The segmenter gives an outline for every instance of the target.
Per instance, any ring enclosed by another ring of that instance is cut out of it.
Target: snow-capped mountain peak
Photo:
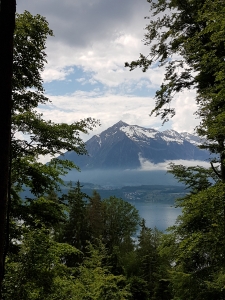
[[[129,125],[121,120],[115,124],[107,129],[97,136],[99,145],[101,146],[102,140],[111,140],[113,135],[117,136],[119,132],[124,134],[131,140],[136,142],[150,144],[152,140],[158,140],[160,139],[164,141],[168,144],[173,143],[183,144],[185,140],[193,145],[198,146],[202,144],[202,140],[196,135],[185,132],[179,134],[177,131],[173,130],[158,131],[152,128],[146,128],[136,125]]]
[[[166,130],[161,132],[151,128],[146,128],[135,125],[129,125],[122,121],[118,122],[101,133],[92,137],[91,139],[86,142],[86,146],[89,156],[79,156],[74,153],[65,154],[65,158],[71,159],[82,169],[91,169],[95,168],[99,169],[104,168],[121,168],[125,169],[140,168],[140,157],[155,164],[161,162],[180,159],[189,160],[205,160],[209,157],[209,153],[205,150],[201,150],[196,146],[201,144],[201,139],[197,136],[185,132],[183,133],[179,133],[173,130]]]

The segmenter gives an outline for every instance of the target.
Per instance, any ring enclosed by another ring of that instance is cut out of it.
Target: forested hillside
[[[150,15],[144,41],[150,52],[136,60],[125,65],[132,70],[140,66],[145,73],[154,62],[166,69],[164,82],[156,93],[156,104],[152,114],[160,115],[165,122],[176,113],[172,106],[174,94],[181,92],[185,89],[196,89],[197,113],[201,121],[196,131],[205,141],[201,147],[214,154],[209,170],[198,166],[188,167],[170,164],[169,171],[188,188],[186,195],[176,203],[184,209],[176,224],[164,234],[155,229],[148,228],[139,215],[135,207],[122,199],[111,195],[103,200],[95,190],[91,196],[82,191],[79,182],[59,197],[57,193],[63,183],[62,177],[74,164],[66,160],[52,159],[49,164],[40,163],[40,155],[56,155],[72,150],[79,154],[86,154],[84,143],[80,137],[81,132],[85,133],[99,123],[92,119],[76,121],[70,125],[45,120],[36,110],[39,104],[45,105],[49,100],[45,97],[41,75],[46,59],[45,47],[47,37],[53,34],[45,18],[39,15],[34,16],[27,12],[16,16],[16,28],[14,34],[14,48],[12,90],[13,107],[12,112],[12,119],[9,192],[4,245],[4,279],[1,289],[2,299],[41,300],[85,299],[102,300],[158,300],[163,299],[178,300],[219,300],[225,299],[225,162],[225,99],[225,23],[224,19],[225,9],[224,3],[220,0],[182,1],[156,1],[148,0],[150,7]],[[21,199],[19,194],[24,185],[33,193],[34,199]],[[134,237],[139,228],[138,238]]]

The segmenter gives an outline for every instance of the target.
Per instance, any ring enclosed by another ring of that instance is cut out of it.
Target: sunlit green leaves
[[[67,255],[79,255],[79,251],[75,248],[67,244],[56,243],[48,229],[43,227],[27,231],[24,235],[19,252],[16,256],[10,255],[7,260],[5,281],[4,282],[4,299],[12,299],[37,300],[46,299],[77,299],[72,297],[74,292],[72,270],[66,267],[64,263],[64,257]]]

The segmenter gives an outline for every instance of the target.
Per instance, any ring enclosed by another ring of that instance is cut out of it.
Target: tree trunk
[[[2,287],[2,282],[4,275],[4,259],[5,237],[6,216],[7,210],[8,189],[9,181],[9,166],[10,148],[11,126],[12,91],[13,50],[13,37],[15,25],[16,0],[1,0],[0,3],[0,74],[0,137],[1,141],[0,146],[0,292]],[[2,298],[0,294],[0,299]]]

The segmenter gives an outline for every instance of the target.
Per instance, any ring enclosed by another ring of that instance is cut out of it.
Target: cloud
[[[131,32],[137,34],[143,31],[143,27],[146,23],[144,17],[148,12],[149,5],[146,0],[122,0],[124,1],[116,0],[113,1],[109,0],[69,0],[65,1],[55,0],[41,0],[37,1],[33,0],[20,0],[17,6],[18,13],[27,10],[34,14],[38,13],[46,17],[58,40],[71,45],[81,48],[89,47],[98,41],[110,41],[112,36],[117,36],[118,32],[125,31]]]
[[[149,49],[143,43],[144,31],[147,21],[143,18],[148,15],[149,3],[145,0],[90,0],[70,0],[64,1],[54,0],[28,0],[30,1],[20,0],[17,6],[18,12],[22,13],[25,9],[34,14],[40,14],[46,17],[55,36],[48,39],[46,52],[48,63],[43,74],[44,82],[52,85],[47,96],[52,100],[52,105],[45,108],[41,106],[38,110],[43,113],[45,118],[57,122],[65,122],[69,123],[88,117],[100,119],[102,127],[93,132],[98,133],[120,120],[136,125],[160,129],[162,121],[158,118],[148,117],[154,106],[153,96],[163,79],[164,69],[154,66],[144,74],[140,68],[130,72],[128,68],[124,68],[124,62],[138,59],[140,53],[147,54]],[[192,132],[198,122],[192,114],[196,111],[195,92],[189,91],[176,96],[173,102],[177,112],[176,116],[162,128],[171,127],[175,130]],[[59,83],[65,85],[63,92],[59,92]],[[69,91],[66,91],[68,80],[72,83]],[[82,74],[76,74],[75,69],[82,70]]]
[[[80,78],[76,79],[76,81],[81,82],[85,84],[85,78]]]
[[[176,112],[176,114],[172,119],[172,128],[177,131],[180,132],[186,131],[189,132],[194,132],[194,128],[198,125],[200,121],[199,120],[195,114],[198,108],[195,100],[196,94],[197,93],[193,90],[189,90],[181,93],[175,96],[173,104],[175,108]]]
[[[92,79],[105,85],[108,87],[115,87],[122,84],[137,86],[139,80],[144,80],[143,84],[149,88],[154,88],[158,87],[160,82],[162,81],[164,70],[159,68],[154,68],[149,72],[143,73],[140,69],[130,72],[128,68],[124,68],[125,61],[131,61],[138,58],[142,45],[140,40],[135,40],[139,47],[135,50],[134,42],[129,45],[124,45],[118,48],[116,43],[113,39],[109,45],[103,41],[97,42],[92,46],[91,50],[88,48],[79,49],[63,43],[54,41],[51,39],[48,43],[47,51],[48,57],[48,63],[43,73],[43,77],[46,82],[65,79],[70,74],[73,67],[77,66],[89,75],[91,72]],[[132,54],[130,50],[130,49],[132,49]]]
[[[42,75],[43,80],[46,82],[51,82],[57,80],[64,80],[68,77],[67,76],[73,73],[73,68],[67,68],[66,66],[62,67],[58,66],[55,66],[55,68],[49,68],[47,67],[44,71]]]
[[[145,78],[148,85],[154,86],[158,85],[157,79],[161,78],[161,71],[155,70],[144,74],[139,70],[131,72],[124,68],[125,61],[131,61],[138,58],[140,52],[146,52],[146,48],[143,44],[142,40],[144,33],[143,29],[147,22],[144,18],[148,11],[149,4],[144,0],[127,0],[121,1],[99,0],[85,1],[75,0],[61,1],[57,0],[51,1],[38,1],[30,0],[29,2],[22,0],[18,3],[18,11],[22,12],[25,8],[34,14],[38,13],[45,16],[54,32],[55,36],[48,39],[47,45],[48,63],[44,72],[43,77],[46,82],[57,80],[64,80],[68,74],[67,67],[79,66],[86,72],[93,72],[93,80],[101,82],[107,86],[114,87],[122,83],[131,81],[130,85],[135,84],[140,78]]]
[[[95,129],[93,133],[97,134],[111,126],[120,120],[122,120],[127,123],[133,125],[152,127],[156,124],[160,126],[161,122],[159,118],[149,117],[149,113],[154,106],[154,99],[147,97],[129,96],[121,94],[121,95],[109,93],[110,92],[103,93],[93,89],[91,92],[77,91],[72,94],[59,96],[49,95],[49,99],[53,102],[49,105],[39,107],[39,112],[43,114],[43,117],[47,120],[51,120],[54,122],[64,122],[71,123],[77,120],[83,119],[88,117],[92,117],[100,120],[102,125],[101,127]],[[85,137],[86,140],[89,137]]]
[[[100,120],[102,125],[94,130],[92,134],[98,134],[112,125],[121,120],[131,125],[137,125],[149,128],[155,128],[158,130],[165,130],[171,127],[179,132],[186,131],[193,132],[193,112],[195,109],[194,103],[191,107],[191,96],[187,101],[188,109],[183,109],[178,107],[179,119],[177,116],[163,126],[160,117],[148,116],[154,107],[155,101],[152,97],[140,97],[135,95],[117,94],[107,91],[103,91],[96,89],[94,89],[88,92],[79,90],[71,94],[57,96],[51,95],[47,95],[53,103],[47,106],[42,106],[38,109],[43,115],[46,120],[51,120],[55,122],[62,122],[71,123],[78,120],[90,117]],[[84,136],[85,140],[90,137]]]
[[[209,162],[194,160],[167,160],[161,163],[155,164],[148,160],[139,156],[139,159],[141,166],[140,170],[143,171],[149,171],[164,170],[168,170],[169,164],[172,163],[176,164],[177,165],[183,165],[187,167],[198,166],[205,167],[203,168],[208,168],[210,167],[210,163]]]

